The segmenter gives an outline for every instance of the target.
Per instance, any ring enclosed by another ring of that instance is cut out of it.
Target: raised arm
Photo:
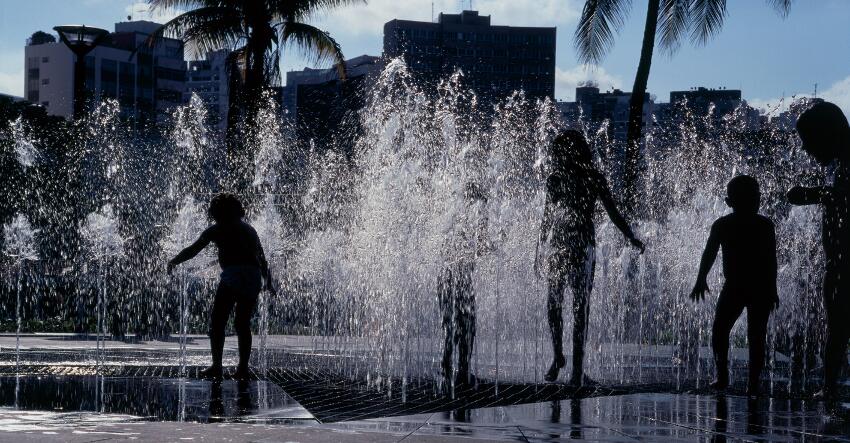
[[[544,206],[543,214],[540,227],[539,238],[538,243],[544,243],[548,238],[549,232],[551,231],[553,223],[553,217],[552,202],[551,193],[547,190]]]
[[[204,231],[195,242],[178,253],[168,264],[168,270],[170,273],[174,266],[184,262],[193,258],[205,248],[210,242],[208,231]]]
[[[776,239],[774,223],[771,223],[768,235],[768,245],[769,255],[767,258],[767,262],[769,277],[771,280],[771,295],[774,306],[778,307],[779,303],[778,295],[777,282],[778,269]]]
[[[796,186],[787,193],[787,198],[790,203],[794,205],[809,205],[822,203],[825,197],[829,195],[832,189],[833,188],[827,186],[811,187],[806,187]]]
[[[264,281],[265,289],[273,293],[276,291],[273,285],[269,266],[261,243],[258,238],[257,244],[258,248],[258,258],[260,266],[261,274]]]
[[[599,198],[606,212],[613,223],[624,235],[630,242],[634,246],[643,252],[645,248],[642,242],[637,239],[627,221],[618,209],[614,200],[606,179],[602,175],[597,172],[596,177]]]
[[[707,283],[707,277],[716,259],[720,246],[720,227],[716,221],[711,229],[709,237],[704,251],[701,260],[696,283],[690,297],[695,300],[700,300],[704,299],[704,293],[709,290]]]

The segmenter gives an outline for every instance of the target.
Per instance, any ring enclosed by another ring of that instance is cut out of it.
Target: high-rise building
[[[207,109],[210,124],[217,126],[221,132],[226,128],[229,102],[229,76],[227,70],[227,61],[230,51],[223,49],[207,53],[204,59],[189,61],[186,80],[186,95],[183,101],[188,102],[192,93],[198,95],[203,101]]]
[[[580,121],[589,126],[592,131],[598,130],[603,123],[607,123],[609,137],[613,140],[624,142],[627,136],[630,103],[632,94],[617,89],[607,92],[600,92],[599,88],[594,85],[584,85],[576,88],[576,102],[558,102],[557,105],[561,113],[563,121],[569,126],[574,126]],[[652,126],[652,113],[655,105],[649,93],[645,93],[643,103],[643,117],[642,124],[644,128]]]
[[[715,125],[726,123],[733,123],[749,129],[758,129],[764,120],[760,115],[759,111],[747,105],[746,101],[742,99],[742,90],[716,89],[711,89],[703,87],[698,87],[688,91],[670,91],[670,119],[668,123],[677,124],[683,120],[685,111],[695,116],[704,117],[709,116]]]
[[[328,83],[340,83],[337,67],[323,69],[305,68],[300,71],[289,71],[286,75],[286,84],[282,92],[282,105],[289,118],[297,121],[299,107],[311,106],[309,93],[303,91],[304,87],[311,85],[320,85]],[[366,55],[362,55],[345,61],[347,80],[353,80],[378,73],[384,67],[380,57]]]
[[[459,69],[464,73],[465,84],[473,89],[482,100],[491,101],[503,98],[518,90],[523,90],[531,98],[554,97],[556,27],[528,27],[492,26],[490,16],[482,16],[476,11],[465,10],[459,14],[440,14],[437,23],[393,19],[384,25],[384,56],[389,57],[403,57],[409,68],[427,82],[434,82],[447,77]]]
[[[350,153],[359,128],[359,112],[366,102],[366,97],[373,79],[378,75],[383,67],[381,58],[367,55],[363,55],[345,61],[346,75],[345,81],[340,79],[336,67],[325,69],[316,69],[306,68],[301,71],[292,71],[287,73],[286,85],[282,93],[282,102],[287,115],[297,126],[300,137],[306,141],[313,141],[315,146],[324,149],[331,147],[345,153]]]
[[[162,25],[147,21],[130,21],[115,24],[115,31],[86,56],[86,87],[90,99],[99,100],[113,98],[119,101],[122,114],[129,118],[151,119],[169,113],[173,107],[183,102],[186,72],[182,41],[175,39],[164,39],[157,45],[151,48],[143,44],[149,35]],[[73,79],[74,55],[65,44],[43,38],[29,40],[25,49],[25,94],[29,101],[44,106],[49,114],[70,117],[73,113],[74,94]]]

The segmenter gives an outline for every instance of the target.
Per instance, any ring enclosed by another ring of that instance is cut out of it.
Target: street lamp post
[[[74,68],[74,83],[73,118],[75,119],[81,116],[85,110],[86,97],[85,80],[85,56],[97,46],[109,33],[107,30],[83,25],[65,25],[52,28],[58,33],[61,40],[76,56]]]

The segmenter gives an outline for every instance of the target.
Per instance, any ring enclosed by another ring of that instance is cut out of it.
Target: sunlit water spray
[[[435,94],[426,92],[400,60],[392,60],[372,85],[350,154],[296,141],[294,128],[283,121],[273,102],[264,106],[246,137],[255,152],[248,221],[257,229],[280,289],[276,299],[263,292],[258,306],[256,365],[262,370],[285,362],[270,355],[270,331],[310,335],[308,352],[321,357],[329,369],[389,390],[438,375],[443,335],[437,297],[438,274],[451,257],[451,239],[484,214],[486,252],[476,258],[473,282],[478,317],[472,372],[490,380],[539,382],[551,360],[551,343],[545,314],[547,283],[533,268],[549,170],[548,145],[563,125],[553,102],[531,101],[520,92],[495,105],[479,103],[458,74],[443,81]],[[792,136],[772,129],[747,135],[741,114],[723,120],[685,113],[670,127],[652,129],[647,135],[641,186],[644,201],[632,226],[649,248],[639,257],[602,213],[598,213],[596,278],[591,303],[586,369],[594,378],[625,383],[657,380],[700,383],[714,375],[708,346],[714,302],[695,305],[687,299],[711,222],[728,211],[723,202],[726,181],[738,173],[751,173],[762,183],[763,211],[778,225],[780,308],[772,318],[770,376],[775,383],[790,383],[788,360],[799,360],[804,376],[822,343],[818,274],[821,266],[816,208],[790,208],[781,197],[810,167]],[[136,139],[120,121],[117,102],[105,102],[89,117],[80,163],[85,180],[81,191],[102,201],[80,228],[89,251],[65,277],[83,283],[92,274],[97,290],[98,337],[104,335],[103,310],[109,303],[129,314],[128,328],[145,336],[179,335],[181,373],[186,373],[188,333],[203,332],[218,273],[212,250],[180,266],[169,281],[164,263],[207,227],[206,202],[227,180],[215,161],[224,151],[208,128],[208,116],[200,99],[194,95],[187,106],[178,109],[163,140]],[[608,176],[618,196],[619,149],[608,137],[607,124],[600,126],[579,122],[595,150],[598,167]],[[11,132],[22,166],[38,164],[21,122]],[[19,257],[8,241],[19,232],[34,232],[18,218],[4,229],[7,256]],[[472,211],[464,192],[471,183],[482,189],[487,204]],[[746,346],[743,321],[733,333],[733,350]],[[114,273],[96,274],[106,256],[119,264]],[[573,317],[567,307],[564,317],[568,344]],[[709,283],[716,295],[722,285],[716,270]],[[103,280],[115,280],[115,296],[110,297]],[[76,284],[77,296],[85,296],[85,284]],[[564,306],[573,304],[568,290]]]

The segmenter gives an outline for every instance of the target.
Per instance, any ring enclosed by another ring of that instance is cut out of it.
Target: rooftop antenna
[[[818,83],[816,83],[818,82],[814,83],[814,95],[813,93],[814,98],[817,98],[817,91]]]
[[[432,0],[431,5],[431,22],[433,23],[435,22],[434,17],[434,3]]]

